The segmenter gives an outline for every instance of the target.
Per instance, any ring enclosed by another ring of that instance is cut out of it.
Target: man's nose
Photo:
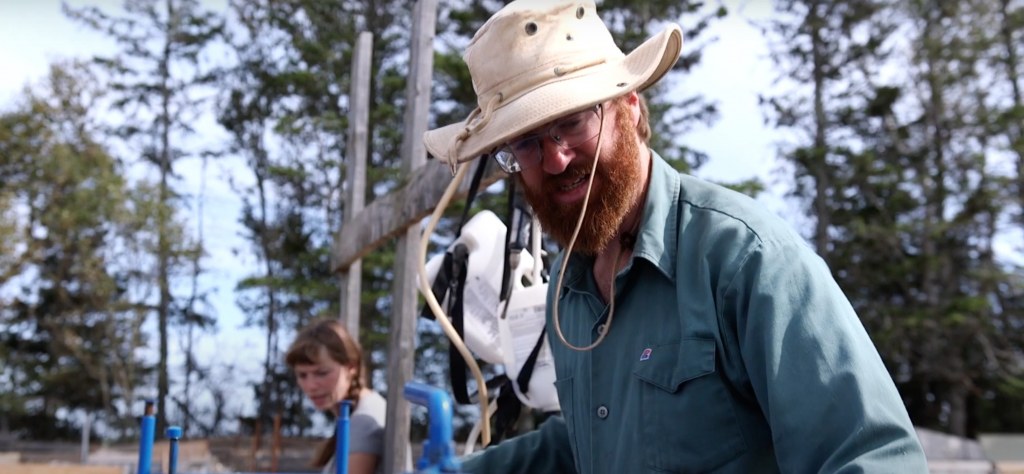
[[[563,173],[575,156],[575,150],[562,146],[549,137],[544,137],[541,141],[541,165],[544,171],[549,174],[559,174]]]

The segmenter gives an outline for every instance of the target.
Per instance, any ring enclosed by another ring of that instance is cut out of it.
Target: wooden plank
[[[342,272],[351,265],[386,242],[402,233],[432,213],[452,178],[449,166],[434,160],[413,171],[411,178],[391,193],[375,200],[341,229],[335,238],[332,250],[332,267],[335,272]],[[507,177],[490,159],[481,186],[482,188]],[[455,195],[455,199],[467,196],[471,179],[467,177]],[[472,166],[477,166],[475,161]]]
[[[1000,461],[995,463],[995,472],[1001,474],[1024,474],[1024,461]]]
[[[365,207],[366,177],[366,167],[369,143],[368,130],[370,102],[373,34],[369,32],[361,32],[357,39],[353,59],[350,97],[349,128],[346,158],[346,194],[343,226],[347,227]],[[343,325],[356,340],[360,339],[361,260],[356,259],[339,274],[341,293],[340,298],[340,318]]]
[[[388,389],[384,449],[384,472],[390,473],[405,472],[411,469],[409,438],[410,406],[403,396],[404,386],[412,377],[415,356],[417,253],[419,233],[415,227],[407,227],[397,244],[392,294],[392,314],[389,331],[388,369],[387,373]],[[402,148],[402,171],[406,177],[426,163],[426,152],[422,137],[426,131],[429,112],[433,62],[433,42],[436,26],[437,0],[416,0],[411,35],[410,68],[406,91],[407,103]]]
[[[216,461],[210,449],[209,441],[205,439],[195,439],[193,440],[182,440],[178,442],[178,462],[179,472],[191,470],[186,468],[193,466],[212,466]],[[165,440],[163,441],[155,441],[153,446],[152,457],[154,464],[161,463],[168,463],[170,458],[170,443]]]
[[[4,465],[2,471],[5,474],[123,474],[128,471],[125,467],[119,466],[85,465],[69,464],[13,464],[9,465]]]
[[[0,452],[0,465],[8,465],[17,464],[21,462],[21,452]]]
[[[994,472],[1002,473],[1006,471],[994,471],[993,463],[986,460],[927,460],[929,474],[990,474]]]

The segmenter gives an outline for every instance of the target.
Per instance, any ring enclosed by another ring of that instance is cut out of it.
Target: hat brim
[[[465,121],[427,131],[423,137],[426,148],[431,155],[452,164],[470,161],[488,152],[497,145],[561,116],[601,103],[635,90],[645,90],[663,77],[678,60],[682,45],[682,33],[678,25],[672,25],[646,41],[619,61],[595,66],[578,75],[545,84],[497,108],[486,125],[475,130],[457,149],[457,156],[449,156],[452,143],[465,126]]]

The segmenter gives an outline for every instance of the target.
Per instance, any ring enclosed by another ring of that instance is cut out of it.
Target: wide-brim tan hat
[[[429,153],[453,166],[488,153],[496,146],[554,119],[634,91],[642,91],[660,80],[677,63],[682,45],[682,32],[674,23],[626,55],[616,45],[607,27],[598,16],[594,1],[518,0],[507,5],[488,20],[477,32],[464,54],[478,99],[478,106],[464,121],[425,132],[424,141]]]

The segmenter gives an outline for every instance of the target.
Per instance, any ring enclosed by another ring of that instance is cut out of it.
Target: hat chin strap
[[[585,195],[582,208],[576,225],[565,252],[556,282],[555,291],[552,301],[552,317],[555,327],[555,331],[560,341],[567,347],[573,350],[583,352],[592,350],[602,343],[609,331],[615,312],[615,271],[612,272],[612,280],[610,288],[609,314],[606,322],[603,326],[599,326],[599,338],[591,344],[583,347],[574,345],[566,339],[560,327],[559,304],[560,295],[565,271],[574,246],[586,214],[592,190],[593,181],[596,175],[596,168],[600,158],[602,148],[605,114],[602,113],[595,156],[587,186],[587,191]],[[622,255],[622,248],[620,247],[614,267],[618,269]]]
[[[467,166],[457,166],[457,173],[446,189],[434,210],[421,236],[417,271],[419,279],[420,290],[428,306],[445,334],[466,362],[467,367],[472,373],[477,384],[480,413],[481,439],[484,446],[491,444],[490,421],[490,411],[488,407],[488,390],[481,370],[475,358],[466,345],[441,307],[431,288],[431,283],[425,266],[427,251],[430,243],[430,239],[441,217],[466,174]],[[456,162],[451,165],[456,169]]]
[[[466,125],[455,137],[449,145],[448,154],[448,162],[450,166],[453,177],[456,175],[456,167],[459,162],[458,153],[463,143],[475,132],[489,123],[498,104],[504,100],[503,95],[499,92],[489,100],[483,109],[478,107],[472,111],[465,121]],[[479,120],[474,121],[478,115],[481,115]]]

